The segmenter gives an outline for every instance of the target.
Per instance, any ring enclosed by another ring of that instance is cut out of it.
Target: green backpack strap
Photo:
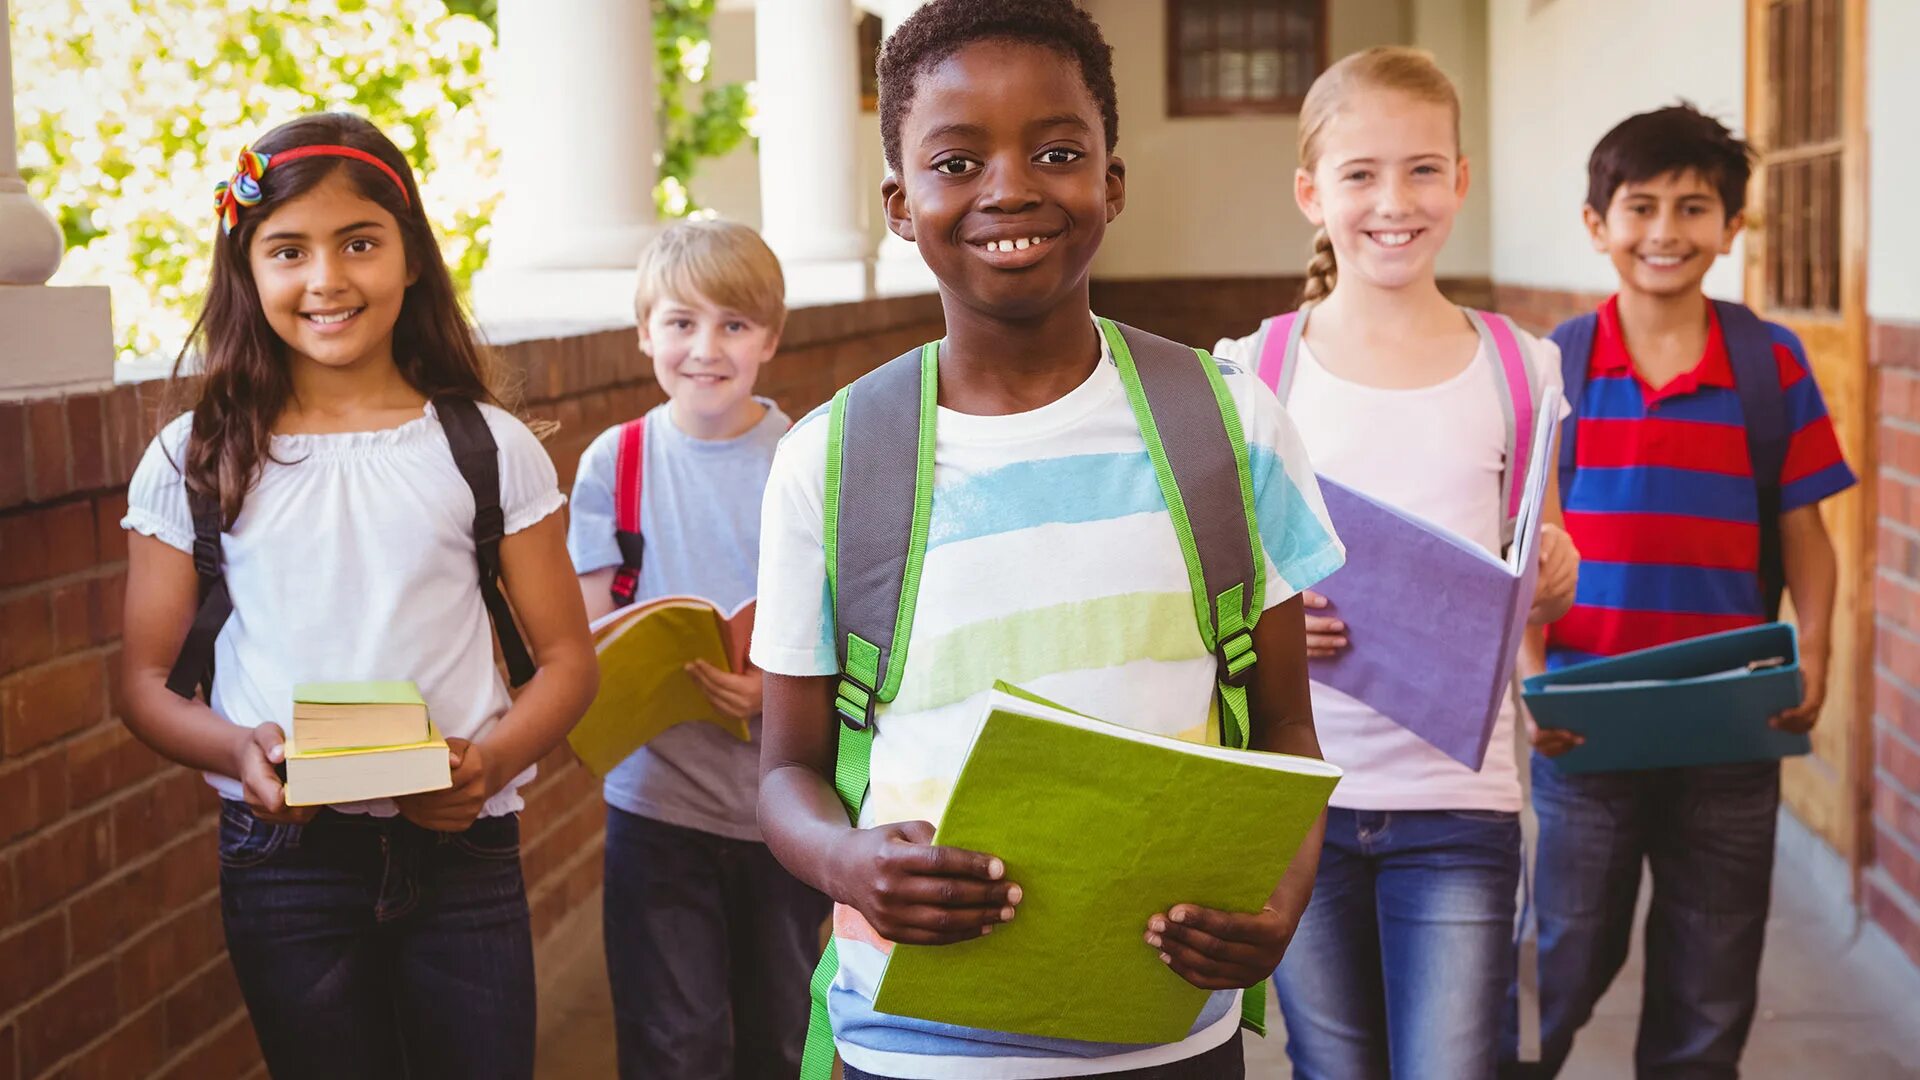
[[[1251,737],[1246,688],[1256,659],[1250,633],[1264,607],[1265,581],[1245,438],[1239,414],[1217,365],[1207,353],[1105,319],[1099,321],[1124,383],[1178,537],[1187,568],[1197,623],[1204,643],[1216,656],[1221,706],[1222,744],[1245,749]]]
[[[930,525],[937,384],[938,342],[910,351],[840,390],[830,402],[823,502],[823,544],[840,672],[834,705],[839,720],[833,785],[855,827],[869,786],[874,717],[879,704],[893,700],[900,688]],[[835,1056],[826,998],[838,971],[837,944],[830,938],[810,984],[811,1006],[800,1080],[830,1080]]]

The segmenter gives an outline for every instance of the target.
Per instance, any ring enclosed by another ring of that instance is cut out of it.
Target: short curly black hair
[[[1050,48],[1078,66],[1084,82],[1101,113],[1108,152],[1116,147],[1118,131],[1117,96],[1112,70],[1112,51],[1094,20],[1072,0],[932,0],[904,21],[886,41],[877,65],[879,115],[886,163],[898,175],[900,167],[902,126],[913,99],[918,78],[969,44],[984,40],[1010,40]]]

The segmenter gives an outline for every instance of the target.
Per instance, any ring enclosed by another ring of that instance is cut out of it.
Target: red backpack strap
[[[623,559],[610,589],[616,606],[627,606],[635,601],[644,549],[641,520],[645,449],[645,415],[622,424],[618,438],[614,492],[615,538]]]
[[[1531,371],[1512,323],[1504,315],[1467,310],[1468,317],[1485,342],[1492,346],[1496,380],[1501,398],[1506,430],[1505,468],[1502,475],[1503,540],[1507,539],[1519,511],[1529,467],[1537,399]]]

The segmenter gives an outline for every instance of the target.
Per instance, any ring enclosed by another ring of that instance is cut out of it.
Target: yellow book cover
[[[429,724],[426,740],[399,746],[302,751],[290,741],[287,747],[285,797],[289,806],[329,805],[442,790],[451,786],[451,768],[448,745],[436,726]]]
[[[752,599],[728,613],[698,596],[663,597],[622,608],[592,624],[601,675],[598,696],[568,737],[574,752],[594,775],[602,776],[667,728],[685,722],[713,723],[744,742],[751,738],[746,721],[721,716],[684,668],[694,659],[703,659],[716,667],[737,672],[745,669],[755,607]]]

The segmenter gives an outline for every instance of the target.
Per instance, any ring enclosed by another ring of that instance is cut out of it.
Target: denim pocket
[[[222,865],[229,868],[242,869],[258,866],[270,859],[284,847],[295,826],[275,824],[259,820],[244,803],[228,800],[222,804],[218,845],[219,858]]]
[[[472,857],[487,860],[517,860],[520,855],[519,814],[508,814],[492,817],[479,817],[469,828],[459,833],[448,834],[448,840],[455,848]]]

